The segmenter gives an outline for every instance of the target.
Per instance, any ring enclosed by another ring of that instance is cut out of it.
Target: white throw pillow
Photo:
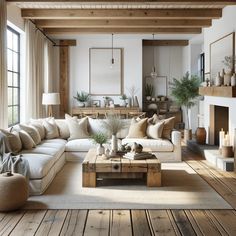
[[[70,134],[70,136],[68,140],[80,139],[89,138],[88,127],[88,118],[86,117],[79,120],[78,121],[76,117],[71,117],[70,115],[66,114],[65,113],[65,118],[69,128]]]
[[[163,129],[164,127],[164,121],[159,121],[161,122],[158,122],[155,124],[148,123],[148,126],[146,132],[148,137],[151,138],[156,139],[160,139],[162,136]]]
[[[37,129],[31,125],[32,126],[27,125],[19,124],[20,129],[26,131],[31,137],[34,141],[34,142],[36,145],[40,143],[41,141],[41,137]]]
[[[43,125],[46,131],[46,139],[52,139],[57,138],[59,137],[59,133],[58,128],[53,117],[52,118],[48,118],[43,120]]]
[[[25,149],[30,150],[28,149],[32,149],[37,146],[35,145],[37,144],[35,144],[33,139],[31,137],[26,131],[22,130],[20,131],[19,132],[19,133],[24,150]]]
[[[55,120],[57,126],[58,126],[60,138],[64,139],[68,139],[70,137],[70,133],[69,128],[65,120]]]

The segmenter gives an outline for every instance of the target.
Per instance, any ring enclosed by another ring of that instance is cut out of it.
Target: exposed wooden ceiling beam
[[[162,27],[167,28],[165,27],[174,28],[192,28],[207,27],[211,26],[211,20],[36,20],[35,22],[38,27],[43,28],[97,28],[101,27],[106,28],[112,27],[117,28],[141,28],[145,27],[152,28],[158,27],[158,28]]]
[[[170,0],[132,0],[134,1],[126,0],[85,0],[80,2],[84,3],[93,2],[106,3],[108,4],[111,3],[153,3],[162,5],[163,4],[169,4],[173,5],[184,4],[195,4],[206,5],[213,4],[215,3],[224,5],[235,4],[235,0],[225,0],[227,1],[221,0],[174,0],[176,1]],[[51,3],[56,2],[79,2],[76,0],[5,0],[8,2],[20,2],[18,3],[25,2],[47,2]]]
[[[154,33],[163,34],[197,34],[201,33],[201,28],[45,28],[44,31],[47,34],[79,34],[85,33],[87,34],[92,33],[90,34],[97,33],[105,33],[103,34],[112,33],[120,33],[118,34],[125,33],[125,34],[130,33],[135,34],[135,33],[139,34],[141,33],[146,34],[146,33],[150,34]]]
[[[149,9],[145,10],[141,9],[84,9],[22,9],[22,17],[30,19],[184,19],[214,19],[222,17],[222,9]]]
[[[188,40],[143,40],[143,46],[186,46],[190,43],[189,42]]]

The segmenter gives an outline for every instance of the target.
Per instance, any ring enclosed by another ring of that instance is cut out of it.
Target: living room
[[[235,56],[236,4],[235,0],[199,1],[195,0],[183,1],[112,1],[53,1],[2,0],[0,10],[0,105],[1,109],[0,118],[0,235],[40,235],[44,234],[63,235],[212,235],[235,235],[236,205],[235,155],[236,131],[235,101],[236,93]]]

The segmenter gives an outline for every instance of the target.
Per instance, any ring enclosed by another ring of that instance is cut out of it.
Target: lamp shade
[[[43,93],[42,100],[42,104],[45,105],[59,105],[60,103],[60,97],[59,93]]]

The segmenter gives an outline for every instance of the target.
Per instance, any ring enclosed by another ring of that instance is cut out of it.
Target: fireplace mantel
[[[226,86],[219,87],[215,86],[211,86],[213,87],[199,87],[199,94],[203,96],[210,96],[225,97],[229,97],[231,98],[236,97],[236,87]]]

